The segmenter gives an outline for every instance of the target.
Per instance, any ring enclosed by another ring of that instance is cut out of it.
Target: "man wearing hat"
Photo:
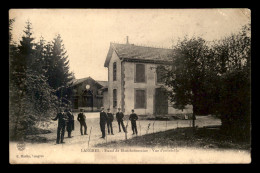
[[[87,128],[86,121],[86,117],[83,112],[81,108],[80,110],[80,114],[79,112],[77,119],[80,123],[80,129],[81,135],[83,135],[83,131],[82,129],[84,126],[84,135],[87,135]]]
[[[137,131],[136,121],[138,118],[137,114],[134,113],[134,109],[132,109],[132,115],[131,113],[129,119],[131,122],[132,127],[133,135],[136,134],[136,136],[138,132]]]
[[[65,109],[67,110],[65,111],[67,115],[68,119],[67,125],[68,137],[69,138],[71,138],[71,136],[72,138],[71,133],[74,129],[74,117],[72,113],[69,109]]]
[[[107,111],[108,121],[107,122],[108,134],[110,134],[110,130],[111,130],[111,134],[114,135],[113,132],[113,128],[112,123],[114,119],[113,115],[114,114],[110,113],[110,109],[108,107]]]
[[[68,118],[64,111],[64,108],[60,108],[60,111],[54,119],[51,119],[55,121],[58,120],[57,135],[56,143],[58,144],[61,143],[66,143],[62,140],[64,140],[64,136],[66,124],[68,120]]]
[[[105,137],[105,126],[107,122],[108,118],[106,113],[104,111],[104,107],[101,108],[100,117],[100,126],[102,134],[102,137],[100,137],[104,139]]]
[[[124,132],[126,132],[125,127],[123,121],[124,114],[122,112],[120,108],[118,108],[118,112],[116,114],[116,118],[118,122],[119,128],[119,132],[121,132],[120,124],[122,127]]]

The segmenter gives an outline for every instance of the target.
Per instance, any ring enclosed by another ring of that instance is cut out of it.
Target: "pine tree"
[[[35,124],[42,120],[46,119],[54,113],[55,113],[55,107],[57,104],[57,99],[54,94],[54,90],[48,85],[47,80],[41,68],[42,64],[38,62],[44,60],[43,42],[40,41],[38,45],[33,43],[34,38],[32,36],[31,28],[31,23],[27,22],[26,28],[24,32],[25,34],[19,44],[15,53],[10,54],[11,63],[10,80],[10,105],[11,109],[10,114],[10,135],[12,139],[19,139],[24,138],[27,133],[32,130]]]
[[[63,42],[60,35],[56,35],[58,36],[53,40],[52,45],[48,45],[48,48],[51,48],[50,53],[49,50],[47,54],[48,56],[47,60],[49,66],[47,70],[46,75],[47,76],[49,85],[55,90],[56,90],[56,95],[66,103],[69,103],[70,94],[69,85],[70,85],[73,78],[73,74],[69,71],[69,62],[68,57],[66,54],[66,50],[65,50]]]
[[[39,72],[37,73],[44,74],[44,71],[43,67],[44,69],[45,59],[45,54],[44,56],[45,51],[44,44],[45,44],[45,40],[41,37],[39,42],[35,44],[34,60],[35,58],[33,65],[32,63],[32,68],[34,71],[38,71]]]

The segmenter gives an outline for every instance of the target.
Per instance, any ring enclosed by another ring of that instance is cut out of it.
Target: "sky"
[[[48,42],[53,40],[57,34],[61,35],[69,60],[70,69],[75,75],[76,79],[84,78],[90,76],[96,80],[108,80],[107,68],[103,67],[106,57],[111,42],[122,43],[126,43],[126,36],[128,36],[130,44],[142,45],[156,47],[170,48],[176,43],[179,38],[197,36],[201,37],[208,41],[220,39],[232,33],[238,32],[242,25],[251,23],[251,12],[247,9],[11,9],[9,12],[9,18],[15,18],[15,22],[13,25],[13,33],[14,41],[19,42],[24,34],[23,31],[28,19],[32,24],[33,37],[35,37],[35,41],[38,42],[41,36]]]

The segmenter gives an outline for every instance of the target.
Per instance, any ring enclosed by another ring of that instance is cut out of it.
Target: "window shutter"
[[[136,64],[135,82],[140,83],[145,82],[145,65],[143,64]]]
[[[146,108],[146,95],[145,90],[136,90],[135,93],[135,108]]]
[[[113,107],[117,107],[117,90],[115,88],[113,91]]]
[[[115,61],[113,64],[113,81],[116,81],[117,67],[117,65]]]

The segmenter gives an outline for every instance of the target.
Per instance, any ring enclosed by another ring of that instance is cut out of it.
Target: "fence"
[[[114,134],[118,137],[107,136],[105,141],[101,143],[106,143],[115,141],[124,140],[128,140],[134,137],[149,134],[161,132],[173,129],[187,127],[192,127],[192,120],[188,119],[189,120],[138,120],[137,123],[137,128],[138,134],[136,135],[131,135],[132,133],[131,122],[127,121],[125,121],[125,125],[127,133]],[[220,120],[213,120],[213,121],[202,118],[195,120],[195,126],[201,127],[211,125],[219,125],[221,124]],[[117,123],[113,123],[114,132],[115,130],[116,132],[118,128]]]

